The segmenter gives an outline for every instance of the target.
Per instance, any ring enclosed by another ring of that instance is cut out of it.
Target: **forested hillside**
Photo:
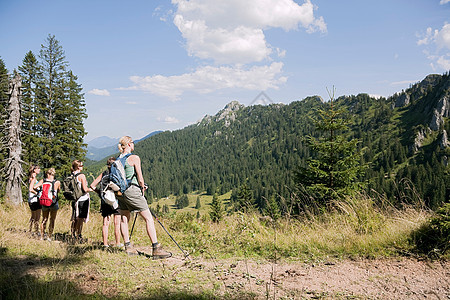
[[[276,104],[265,106],[258,105],[246,107],[234,100],[214,116],[206,116],[198,123],[173,132],[164,132],[143,141],[136,146],[136,153],[141,155],[145,179],[154,197],[162,197],[171,194],[181,195],[194,191],[206,191],[211,194],[217,191],[221,193],[236,190],[245,184],[249,187],[257,206],[261,208],[272,195],[279,201],[290,197],[295,188],[294,172],[314,155],[305,141],[306,136],[318,136],[313,120],[318,109],[328,105],[318,97],[311,97],[298,101],[294,101],[288,105]],[[341,97],[335,100],[335,106],[345,108],[351,121],[350,131],[341,133],[349,139],[360,139],[359,148],[365,148],[361,164],[369,164],[365,174],[359,179],[366,184],[368,193],[383,195],[396,204],[424,199],[426,204],[434,208],[449,198],[449,175],[448,158],[450,150],[447,134],[449,130],[449,105],[450,83],[448,74],[430,76],[406,90],[389,98],[373,98],[365,94]],[[100,162],[94,169],[102,167]]]

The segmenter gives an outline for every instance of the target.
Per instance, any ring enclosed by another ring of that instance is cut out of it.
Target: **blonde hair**
[[[48,178],[49,175],[54,176],[56,172],[54,168],[49,168],[46,172],[46,177]]]
[[[132,138],[129,136],[122,136],[119,141],[118,148],[121,153],[124,151],[128,144],[132,142]]]

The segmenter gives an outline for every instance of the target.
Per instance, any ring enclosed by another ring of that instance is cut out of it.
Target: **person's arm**
[[[60,189],[61,184],[60,181],[57,180],[54,185],[54,189],[57,191],[61,190]]]
[[[90,185],[91,190],[94,191],[97,185],[101,180],[102,179],[103,173],[101,173]]]

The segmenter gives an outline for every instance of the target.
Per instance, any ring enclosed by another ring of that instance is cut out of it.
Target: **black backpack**
[[[104,193],[107,188],[109,183],[110,183],[110,176],[109,178],[110,173],[108,169],[102,173],[102,177],[100,181],[96,187],[96,191],[100,198],[104,200],[103,195],[104,197]]]
[[[62,181],[62,189],[64,197],[68,200],[76,201],[84,194],[81,187],[78,185],[77,176],[81,174],[82,173],[77,173],[76,175],[72,173]]]

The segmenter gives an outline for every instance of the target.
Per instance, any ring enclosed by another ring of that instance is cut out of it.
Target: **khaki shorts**
[[[122,197],[116,197],[118,198],[119,208],[121,210],[136,211],[138,212],[146,210],[149,208],[146,200],[142,193],[141,189],[135,185],[131,185],[124,193]]]

